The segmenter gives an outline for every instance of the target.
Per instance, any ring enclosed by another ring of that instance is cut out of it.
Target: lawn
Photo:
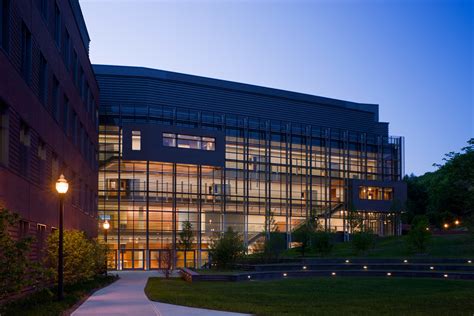
[[[470,235],[451,235],[433,236],[428,246],[427,252],[426,256],[431,257],[454,258],[458,257],[463,258],[474,258],[474,241]],[[365,254],[359,256],[377,258],[403,258],[415,256],[407,246],[406,236],[401,237],[388,237],[378,238],[376,242],[375,247]],[[327,257],[339,257],[341,258],[357,256],[352,247],[351,243],[336,243],[331,254]],[[290,249],[282,255],[285,257],[295,257],[300,255],[299,249]],[[315,256],[315,253],[309,252],[305,256]]]
[[[315,278],[268,281],[233,282],[201,282],[189,283],[179,279],[171,279],[149,278],[145,291],[150,299],[166,303],[221,310],[248,313],[259,315],[449,315],[474,315],[474,282],[457,280],[390,278],[336,278]]]
[[[59,315],[63,312],[69,309],[96,289],[101,288],[113,282],[117,279],[115,276],[110,275],[108,276],[98,276],[92,280],[72,285],[66,285],[64,291],[64,299],[60,302],[56,300],[56,289],[46,289],[29,295],[21,299],[4,306],[0,306],[0,315],[29,316],[42,316]]]

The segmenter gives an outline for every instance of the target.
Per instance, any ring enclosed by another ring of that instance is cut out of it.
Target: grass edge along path
[[[472,315],[474,311],[474,281],[427,279],[393,278],[330,277],[326,278],[315,277],[304,279],[291,279],[267,281],[232,282],[199,282],[191,283],[178,279],[149,278],[145,291],[149,299],[165,303],[210,309],[264,315],[454,315]]]
[[[64,298],[60,303],[56,298],[57,297],[56,288],[49,289],[45,289],[29,294],[24,297],[9,303],[4,306],[0,306],[0,315],[4,316],[13,315],[31,316],[69,315],[74,309],[78,307],[78,303],[82,302],[94,292],[115,282],[118,278],[114,275],[109,274],[108,276],[98,276],[91,280],[71,285],[65,285]]]

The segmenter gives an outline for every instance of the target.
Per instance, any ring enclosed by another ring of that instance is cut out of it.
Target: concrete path
[[[155,277],[160,275],[155,271],[119,271],[120,279],[112,284],[96,292],[92,295],[77,309],[72,314],[72,316],[106,315],[160,316],[230,316],[247,315],[245,314],[233,313],[181,306],[150,301],[146,296],[144,292],[144,288],[149,277]]]

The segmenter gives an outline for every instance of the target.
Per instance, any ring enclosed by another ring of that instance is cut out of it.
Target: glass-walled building
[[[111,66],[94,66],[101,91],[99,138],[99,218],[109,221],[108,243],[114,251],[109,260],[110,267],[120,269],[158,269],[165,251],[177,248],[177,266],[184,266],[184,251],[179,249],[179,234],[186,220],[193,224],[194,248],[186,253],[187,266],[202,265],[208,260],[208,246],[211,238],[230,227],[240,232],[250,251],[257,240],[263,237],[271,216],[278,230],[287,234],[287,245],[291,246],[291,232],[300,226],[310,214],[315,214],[325,229],[345,234],[349,233],[348,212],[358,212],[369,229],[380,235],[400,234],[400,213],[406,198],[406,189],[401,180],[403,173],[403,138],[388,136],[388,123],[378,122],[378,106],[355,103],[224,81],[143,68]]]

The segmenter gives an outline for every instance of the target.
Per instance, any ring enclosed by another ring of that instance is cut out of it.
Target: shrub
[[[19,215],[6,209],[1,209],[0,212],[0,300],[16,293],[28,286],[41,286],[46,277],[44,269],[37,263],[30,260],[29,255],[33,238],[29,237],[23,238],[16,240],[9,234],[9,230],[18,225],[20,219]]]
[[[89,240],[83,232],[75,230],[64,230],[64,280],[65,284],[69,284],[92,279],[95,275],[104,271],[105,266],[106,246],[99,244],[99,242]],[[57,230],[48,236],[46,250],[46,264],[50,269],[55,280],[57,280],[58,247],[59,233]]]
[[[209,252],[213,263],[219,268],[226,268],[233,265],[237,260],[243,256],[245,252],[245,248],[241,237],[239,233],[233,230],[230,226],[225,233],[216,235],[211,241],[209,248]]]
[[[334,245],[333,244],[332,236],[330,233],[322,231],[317,231],[319,232],[314,233],[312,237],[311,244],[312,249],[318,254],[324,256],[324,255],[328,255],[332,250]]]
[[[370,231],[359,231],[361,232],[354,233],[352,236],[352,246],[354,250],[357,254],[366,253],[375,246],[375,242],[376,236]]]
[[[298,228],[292,233],[293,241],[300,243],[300,247],[299,249],[301,253],[301,256],[304,257],[307,251],[310,247],[311,239],[314,232],[314,230],[312,226],[308,223],[304,223],[301,227]]]
[[[285,249],[286,251],[286,237],[285,233],[275,232],[270,232],[268,236],[265,240],[263,247],[263,255],[265,259],[270,260],[274,259],[278,259],[281,254]]]
[[[429,222],[427,217],[423,215],[418,215],[413,218],[410,231],[408,233],[407,239],[408,247],[414,251],[418,253],[422,253],[426,251],[429,242],[431,238],[431,233],[429,229]]]

